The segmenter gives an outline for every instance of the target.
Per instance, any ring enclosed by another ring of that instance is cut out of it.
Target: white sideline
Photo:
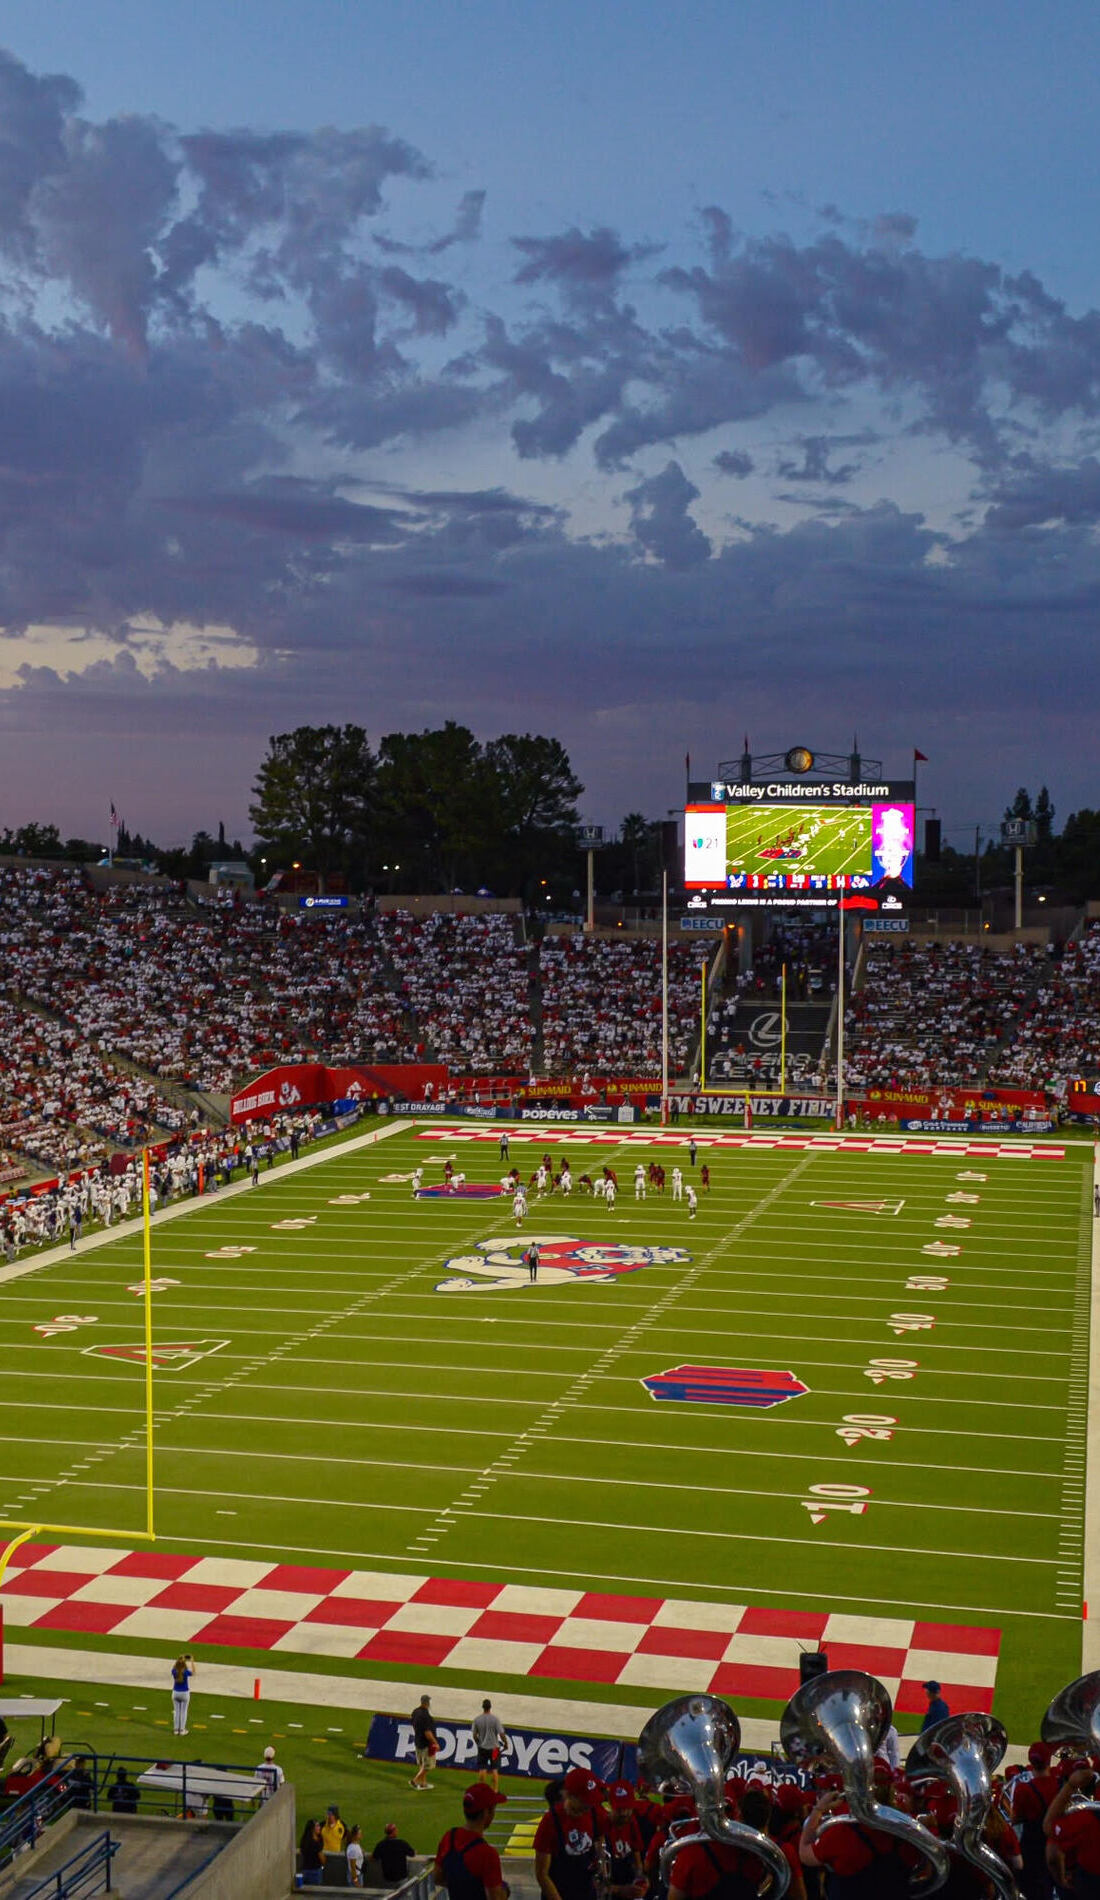
[[[163,1692],[167,1704],[169,1663],[165,1658],[9,1644],[4,1649],[5,1672],[35,1680],[40,1678],[93,1686],[107,1684]],[[415,1705],[424,1691],[424,1680],[404,1682],[335,1676],[278,1668],[260,1676],[262,1698],[323,1708],[358,1711],[366,1717],[377,1711],[400,1712]],[[634,1741],[656,1706],[575,1701],[557,1696],[509,1695],[505,1698],[507,1720],[521,1727],[607,1736]],[[202,1661],[195,1688],[199,1714],[201,1693],[253,1700],[257,1671],[251,1667]],[[435,1716],[445,1721],[468,1722],[479,1698],[473,1691],[447,1686],[436,1671],[427,1672]],[[751,1748],[769,1749],[778,1736],[778,1721],[748,1718],[741,1721],[743,1742]]]
[[[140,1215],[101,1230],[82,1240],[74,1251],[66,1242],[0,1268],[0,1284],[18,1279],[45,1267],[82,1257],[90,1252],[142,1232],[143,1221]],[[258,1187],[277,1182],[348,1153],[354,1152],[418,1125],[412,1121],[399,1119],[333,1147],[325,1147],[260,1174]],[[154,1212],[151,1223],[154,1229],[191,1213],[202,1211],[241,1194],[256,1192],[249,1179],[245,1179],[207,1194],[191,1196]]]
[[[1082,1628],[1082,1673],[1100,1668],[1100,1221],[1094,1214],[1092,1226],[1091,1291],[1088,1408],[1087,1419],[1083,1591],[1086,1613]],[[1100,1141],[1094,1144],[1093,1190],[1100,1184]]]
[[[479,1693],[447,1685],[436,1671],[416,1682],[350,1678],[278,1668],[261,1675],[260,1711],[266,1699],[329,1709],[350,1710],[368,1716],[376,1712],[398,1712],[416,1705],[428,1681],[435,1715],[444,1721],[468,1722]],[[168,1694],[168,1660],[109,1652],[87,1652],[14,1643],[4,1646],[5,1671],[35,1684],[41,1678],[61,1683],[120,1686]],[[591,1702],[559,1697],[509,1694],[498,1699],[505,1723],[552,1733],[578,1733],[635,1742],[649,1716],[668,1698],[652,1705]],[[196,1712],[201,1715],[202,1693],[255,1701],[256,1668],[202,1661],[195,1688]],[[743,1747],[770,1754],[779,1737],[779,1718],[739,1718]],[[1027,1761],[1027,1743],[1011,1743],[1005,1758],[1008,1763]]]

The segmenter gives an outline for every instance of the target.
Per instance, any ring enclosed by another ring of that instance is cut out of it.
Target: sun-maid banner
[[[633,1781],[637,1775],[637,1754],[633,1744],[545,1730],[523,1729],[508,1725],[509,1750],[500,1764],[505,1773],[545,1781],[578,1766],[588,1770],[606,1782],[623,1776]],[[411,1720],[376,1713],[371,1722],[366,1749],[369,1759],[412,1762],[416,1757]],[[433,1726],[440,1747],[436,1765],[473,1770],[477,1751],[470,1726],[435,1720]]]
[[[873,1088],[858,1091],[876,1111],[891,1112],[889,1104],[898,1104],[897,1113],[923,1112],[930,1115],[939,1110],[960,1110],[965,1113],[975,1111],[992,1115],[995,1105],[1001,1104],[1020,1109],[1046,1110],[1046,1098],[1041,1091],[975,1086],[969,1089],[955,1088],[929,1089]]]

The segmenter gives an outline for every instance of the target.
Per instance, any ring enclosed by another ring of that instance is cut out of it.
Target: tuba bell
[[[782,1850],[766,1835],[730,1817],[726,1810],[725,1783],[730,1764],[740,1748],[740,1724],[727,1702],[705,1693],[676,1698],[657,1711],[645,1725],[638,1742],[638,1768],[653,1784],[669,1780],[694,1798],[698,1812],[699,1830],[669,1838],[661,1852],[662,1873],[681,1847],[708,1840],[738,1848],[758,1857],[772,1877],[767,1900],[781,1900],[789,1887],[790,1869]]]
[[[1100,1671],[1093,1671],[1074,1680],[1054,1697],[1043,1717],[1040,1730],[1042,1740],[1055,1747],[1070,1746],[1081,1748],[1092,1755],[1100,1754]],[[1100,1812],[1100,1802],[1081,1795],[1074,1797],[1069,1806],[1073,1808],[1088,1807]]]
[[[1083,1746],[1089,1753],[1100,1754],[1100,1671],[1094,1671],[1074,1680],[1053,1698],[1042,1720],[1041,1739],[1053,1746]]]
[[[802,1685],[789,1702],[780,1720],[780,1742],[789,1759],[799,1761],[809,1754],[824,1754],[840,1773],[851,1819],[900,1838],[922,1856],[931,1869],[925,1877],[914,1877],[909,1889],[915,1897],[933,1893],[945,1884],[951,1867],[945,1846],[913,1817],[877,1801],[873,1792],[873,1760],[892,1722],[892,1702],[884,1686],[868,1673],[855,1670],[839,1670],[826,1673]],[[824,1820],[818,1836],[845,1819],[841,1815]]]
[[[992,1777],[1007,1749],[1007,1734],[1000,1722],[985,1714],[970,1712],[947,1718],[920,1734],[906,1758],[906,1775],[913,1781],[943,1780],[949,1782],[958,1803],[951,1841],[957,1852],[990,1880],[999,1900],[1021,1900],[1020,1891],[1007,1864],[981,1836],[992,1804]]]

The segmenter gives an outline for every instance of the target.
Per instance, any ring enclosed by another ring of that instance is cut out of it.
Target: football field
[[[908,1714],[923,1709],[920,1681],[935,1674],[956,1706],[994,1707],[1015,1735],[1030,1735],[1047,1700],[1080,1669],[1092,1179],[1090,1146],[703,1132],[692,1167],[687,1132],[529,1126],[511,1131],[511,1160],[528,1177],[544,1149],[568,1155],[574,1177],[616,1169],[618,1205],[583,1195],[534,1197],[521,1234],[508,1198],[413,1198],[410,1173],[438,1185],[448,1155],[472,1187],[499,1183],[498,1129],[464,1121],[387,1133],[153,1224],[157,1541],[151,1555],[125,1537],[144,1523],[141,1235],[131,1235],[0,1284],[1,1515],[24,1521],[105,1527],[100,1546],[52,1535],[16,1553],[3,1592],[8,1637],[279,1658],[376,1678],[440,1669],[455,1683],[648,1703],[679,1691],[711,1686],[746,1714],[774,1712],[797,1682],[797,1648],[824,1640],[833,1666],[872,1667]],[[666,1192],[634,1199],[636,1161],[667,1168]],[[670,1194],[674,1165],[700,1190],[697,1216]],[[519,1252],[533,1235],[543,1242],[539,1282],[531,1286]]]

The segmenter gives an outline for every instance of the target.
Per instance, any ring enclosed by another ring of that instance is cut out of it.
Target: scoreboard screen
[[[912,886],[915,843],[915,813],[912,784],[824,785],[797,780],[764,786],[714,785],[708,788],[716,796],[691,802],[685,808],[685,887],[688,891],[771,896],[774,902],[796,895],[803,903],[826,894]]]

